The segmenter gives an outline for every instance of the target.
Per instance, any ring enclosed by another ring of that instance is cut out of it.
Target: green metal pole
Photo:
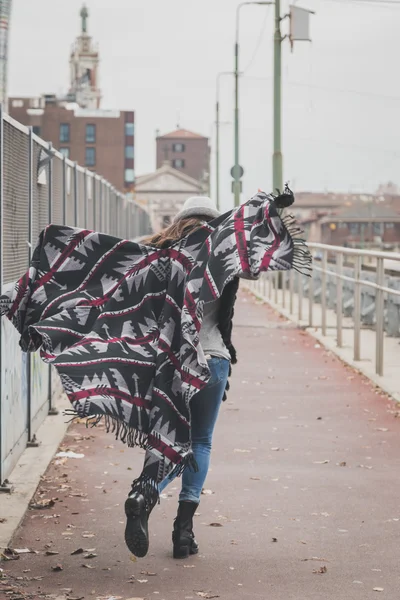
[[[220,141],[219,138],[219,100],[217,100],[216,105],[216,204],[219,211],[220,205],[220,190],[219,173],[220,169],[219,154],[220,149],[219,148]]]
[[[234,206],[237,207],[240,205],[240,190],[239,167],[239,52],[238,33],[239,5],[237,13],[237,33],[235,47],[235,67],[234,71],[235,81],[235,103],[234,120],[235,142],[235,155],[234,157],[235,161],[234,184]]]
[[[275,22],[274,45],[274,93],[273,112],[274,128],[273,161],[273,190],[277,189],[282,190],[283,186],[283,171],[282,160],[281,137],[281,93],[282,83],[281,48],[282,44],[280,6],[280,0],[275,0]]]

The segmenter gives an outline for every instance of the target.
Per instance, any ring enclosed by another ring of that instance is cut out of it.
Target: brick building
[[[54,147],[71,159],[106,178],[121,192],[133,192],[135,179],[134,150],[134,111],[104,110],[100,108],[101,95],[98,70],[99,60],[98,50],[87,31],[88,11],[84,5],[81,12],[81,33],[77,38],[71,52],[70,61],[70,69],[71,79],[68,93],[62,99],[51,93],[34,98],[10,98],[9,105],[10,116],[27,126],[32,126],[34,133],[52,143]]]
[[[321,243],[340,246],[363,247],[399,246],[400,242],[400,215],[391,209],[380,204],[370,202],[356,204],[335,215],[326,216],[319,222],[321,234]]]
[[[208,187],[210,167],[210,150],[208,138],[192,132],[183,129],[179,129],[175,131],[156,138],[156,157],[157,169],[161,168],[166,161],[175,169],[196,180]]]

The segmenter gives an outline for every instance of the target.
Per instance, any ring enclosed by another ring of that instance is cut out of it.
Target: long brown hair
[[[166,228],[160,232],[141,240],[142,244],[158,247],[166,246],[188,235],[201,227],[201,224],[208,220],[206,217],[193,217],[185,219],[181,219],[171,224]]]

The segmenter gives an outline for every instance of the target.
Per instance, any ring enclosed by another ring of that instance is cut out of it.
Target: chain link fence
[[[27,270],[39,233],[50,223],[93,229],[118,237],[131,240],[150,233],[150,223],[147,213],[133,201],[117,191],[107,180],[67,159],[27,128],[4,114],[0,114],[0,287],[15,281]],[[36,355],[26,355],[20,351],[18,333],[7,319],[2,319],[0,330],[0,491],[10,491],[7,479],[25,448],[40,443],[36,436],[39,427],[47,415],[56,413],[54,403],[61,394],[61,385],[55,372]]]

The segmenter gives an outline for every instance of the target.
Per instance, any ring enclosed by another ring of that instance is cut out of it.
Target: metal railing
[[[69,160],[27,128],[3,113],[0,107],[0,290],[6,284],[16,281],[27,269],[40,231],[50,223],[93,229],[125,239],[135,239],[150,232],[150,223],[147,213],[137,204],[118,191],[107,180]],[[25,355],[19,350],[19,334],[5,318],[1,320],[0,335],[0,490],[8,491],[9,487],[4,483],[25,448],[37,445],[36,433],[47,414],[55,414],[54,402],[61,393],[61,386],[57,375],[35,355]]]
[[[345,316],[353,318],[353,357],[355,361],[361,361],[361,332],[363,328],[375,329],[375,373],[384,376],[384,349],[385,327],[387,335],[400,336],[400,274],[389,275],[389,272],[398,270],[393,265],[400,267],[400,253],[372,251],[325,245],[316,243],[308,243],[309,247],[314,252],[313,273],[311,278],[307,278],[294,271],[266,273],[259,280],[249,283],[249,287],[257,294],[288,311],[290,315],[294,315],[298,321],[308,327],[320,328],[323,336],[327,335],[327,317],[329,308],[335,312],[336,345],[343,348],[343,320]],[[396,317],[395,327],[389,325],[387,315],[389,307],[392,311],[392,318]],[[315,312],[316,303],[320,305],[320,321],[316,323]],[[305,299],[308,305],[307,315],[304,314]]]

